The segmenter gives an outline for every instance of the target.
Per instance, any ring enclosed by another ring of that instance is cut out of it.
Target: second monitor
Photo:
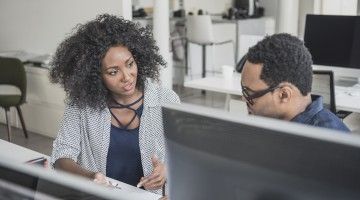
[[[313,58],[313,61],[316,69],[328,70],[332,70],[335,72],[335,76],[343,76],[359,78],[360,76],[360,16],[347,16],[325,15],[307,15],[306,20],[304,38],[305,45],[309,50]]]

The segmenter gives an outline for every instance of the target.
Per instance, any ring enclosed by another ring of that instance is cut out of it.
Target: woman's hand
[[[137,187],[142,187],[142,186],[147,190],[152,190],[161,189],[164,184],[165,184],[166,178],[166,172],[165,165],[155,156],[154,156],[151,158],[153,167],[153,171],[149,176],[143,177],[141,178],[139,183],[138,183]]]
[[[159,199],[160,200],[169,200],[168,196],[164,196]]]
[[[93,182],[94,180],[94,182],[99,184],[102,185],[109,186],[110,184],[108,180],[107,180],[105,175],[99,172],[98,172],[94,174]]]

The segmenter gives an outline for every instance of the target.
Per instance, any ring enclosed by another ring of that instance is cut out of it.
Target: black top
[[[123,182],[131,185],[136,186],[139,182],[141,177],[143,177],[143,173],[139,143],[139,127],[132,129],[128,129],[128,127],[133,121],[137,117],[140,119],[143,109],[143,105],[139,106],[136,110],[130,107],[142,100],[143,96],[140,97],[140,98],[131,104],[125,105],[118,103],[114,100],[109,106],[110,112],[114,118],[118,123],[120,127],[115,126],[111,124],[110,137],[110,141],[107,158],[106,171],[106,176]],[[134,111],[134,115],[128,124],[123,125],[117,117],[113,113],[110,109],[128,109]]]
[[[106,176],[107,176],[131,185],[136,186],[143,174],[139,144],[139,127],[134,129],[125,129],[121,128],[111,125],[110,137],[110,141],[107,159],[106,172]],[[138,116],[140,117],[144,106],[140,106],[136,111]]]

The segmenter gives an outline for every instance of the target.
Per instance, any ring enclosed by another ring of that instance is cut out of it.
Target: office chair
[[[245,54],[236,65],[235,68],[236,71],[240,73],[241,73],[245,63],[247,60],[247,54]]]
[[[234,42],[231,40],[219,41],[215,41],[215,39],[213,33],[213,28],[212,24],[211,17],[210,15],[189,15],[187,18],[186,22],[187,32],[186,37],[187,35],[187,42],[193,43],[202,46],[202,77],[206,77],[206,46],[221,45],[229,43],[232,43],[234,49]],[[235,59],[235,54],[234,57]]]
[[[0,90],[0,106],[4,108],[5,110],[8,134],[8,141],[11,141],[11,123],[9,111],[10,111],[10,107],[16,107],[21,123],[25,137],[25,138],[29,138],[26,129],[25,124],[22,113],[20,107],[21,104],[25,103],[26,97],[26,75],[24,67],[22,63],[19,59],[14,58],[10,58],[0,57],[0,86],[3,90]]]
[[[313,70],[312,95],[313,94],[320,95],[323,97],[323,101],[324,107],[328,109],[335,114],[336,114],[335,92],[334,83],[334,75],[332,71],[328,70]]]
[[[353,112],[338,110],[336,108],[335,96],[334,75],[332,71],[322,70],[313,70],[313,76],[312,93],[321,95],[323,98],[324,107],[328,109],[341,119],[345,118]]]

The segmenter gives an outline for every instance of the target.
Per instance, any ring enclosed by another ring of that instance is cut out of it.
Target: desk
[[[233,95],[237,96],[242,95],[242,90],[240,84],[240,76],[239,74],[235,74],[232,79],[226,80],[221,76],[206,77],[206,78],[197,79],[185,82],[184,81],[184,86],[187,87],[196,89],[205,90],[222,93],[226,93],[225,110],[230,110],[230,102],[232,98],[232,94]],[[244,111],[244,108],[240,109]]]
[[[23,147],[0,139],[0,157],[2,161],[6,160],[10,160],[12,165],[25,165],[24,163],[29,160],[40,157],[45,157],[49,159],[49,156],[40,153]],[[115,193],[119,194],[119,199],[136,199],[153,200],[161,198],[161,196],[141,189],[135,187],[119,181],[108,178],[113,183],[117,183],[121,189]],[[67,173],[56,171],[55,173],[60,173],[63,175],[63,179],[64,183],[68,183],[70,181],[78,181],[79,177],[71,175]],[[59,176],[54,174],[54,170],[44,170],[44,171],[44,175],[51,174],[45,177],[52,177],[58,181],[59,181]],[[95,190],[99,190],[99,192],[103,193],[109,188],[96,187]],[[82,183],[88,185],[90,181],[80,177]],[[37,171],[44,169],[37,168]],[[0,181],[1,179],[1,173],[0,175]],[[78,188],[77,186],[73,188]],[[89,184],[93,185],[92,183]]]
[[[335,96],[336,106],[337,110],[343,110],[353,112],[360,113],[360,96],[353,96],[349,95],[349,87],[335,86]]]
[[[242,95],[241,91],[240,78],[240,74],[235,74],[232,80],[226,80],[221,76],[213,77],[209,77],[198,79],[193,80],[185,82],[184,85],[186,87],[197,89],[212,91],[227,94],[226,107],[228,109],[229,101],[232,95]],[[338,110],[343,110],[347,111],[360,113],[360,97],[352,96],[348,94],[348,87],[335,86],[335,96],[336,106]]]
[[[17,162],[23,163],[29,160],[40,157],[44,157],[48,159],[49,161],[49,156],[23,147],[9,142],[4,140],[0,139],[0,151],[1,157],[6,157]]]
[[[217,76],[202,78],[184,82],[184,86],[187,87],[196,89],[205,90],[222,93],[234,95],[242,95],[242,90],[240,84],[240,77],[241,76],[237,75],[230,80],[226,80],[221,76]]]

